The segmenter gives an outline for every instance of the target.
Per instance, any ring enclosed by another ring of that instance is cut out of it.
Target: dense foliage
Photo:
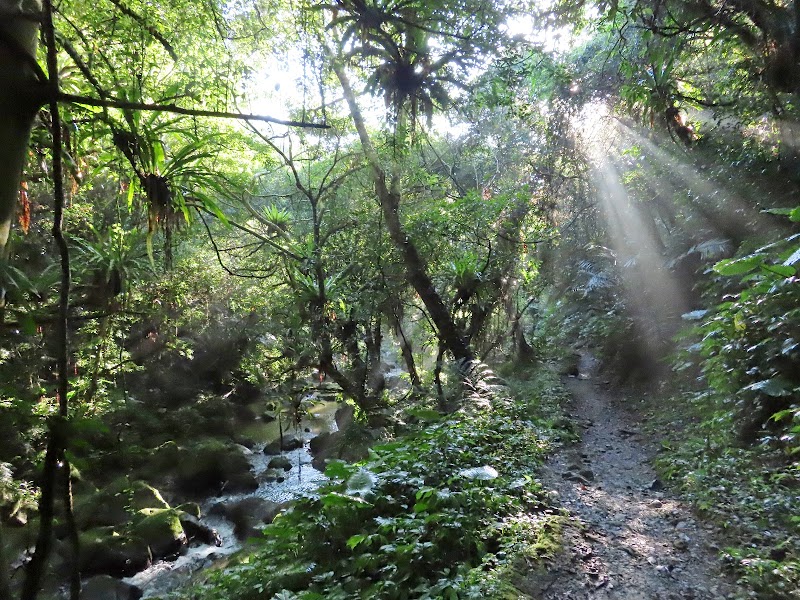
[[[25,600],[70,578],[77,597],[83,539],[133,537],[138,517],[129,505],[115,535],[89,525],[80,513],[119,472],[138,490],[163,487],[177,506],[197,486],[198,470],[175,468],[175,457],[204,456],[208,488],[229,485],[227,469],[244,465],[239,484],[253,484],[236,445],[273,419],[298,422],[319,390],[355,408],[357,430],[383,428],[390,439],[359,466],[336,462],[327,468],[333,482],[280,518],[256,553],[194,593],[204,596],[402,597],[401,588],[421,597],[478,597],[503,588],[504,568],[549,535],[558,520],[545,505],[534,477],[547,445],[542,385],[484,389],[471,378],[471,365],[512,361],[538,365],[588,343],[618,384],[673,379],[672,401],[655,416],[688,423],[667,444],[662,470],[723,526],[748,539],[725,551],[756,593],[790,596],[798,584],[796,494],[800,424],[798,270],[798,7],[788,3],[641,0],[606,2],[351,0],[323,3],[110,0],[104,3],[0,0],[0,597],[24,588]],[[424,422],[411,430],[393,426],[397,414]],[[398,382],[387,376],[387,359],[405,372]],[[265,581],[264,566],[277,564],[283,575]]]
[[[535,473],[553,442],[567,434],[552,427],[560,421],[558,403],[562,392],[552,375],[515,382],[511,388],[493,382],[494,376],[484,368],[472,375],[469,406],[446,418],[431,409],[412,408],[407,415],[421,421],[400,440],[372,447],[369,459],[354,466],[334,461],[325,470],[333,482],[298,502],[267,528],[254,553],[241,558],[236,566],[212,575],[209,582],[188,596],[195,598],[479,598],[503,597],[511,591],[515,564],[549,555],[558,548],[557,532],[563,517],[551,507]]]

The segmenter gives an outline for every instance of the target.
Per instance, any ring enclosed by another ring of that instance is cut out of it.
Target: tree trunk
[[[399,341],[402,355],[409,375],[411,384],[413,389],[421,388],[421,381],[416,366],[411,343],[408,340],[402,328],[402,324],[398,315],[393,308],[388,313],[392,329],[395,336]]]
[[[6,260],[8,255],[8,241],[13,217],[19,195],[21,178],[27,156],[28,144],[34,119],[45,98],[43,91],[44,86],[35,67],[39,25],[38,19],[42,9],[41,0],[0,0],[0,265]],[[4,304],[5,291],[0,289],[0,309]]]
[[[387,175],[380,162],[377,152],[367,131],[366,126],[355,96],[343,67],[328,50],[334,72],[339,80],[362,146],[371,169],[376,192],[391,240],[402,257],[407,279],[422,300],[437,330],[438,337],[457,360],[469,361],[473,359],[473,352],[443,302],[427,272],[427,265],[402,227],[399,212],[401,198],[396,179],[391,187],[387,184]]]

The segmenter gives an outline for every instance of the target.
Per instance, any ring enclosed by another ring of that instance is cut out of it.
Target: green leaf
[[[791,394],[792,388],[791,383],[784,379],[779,377],[764,380],[748,385],[744,389],[762,393],[772,397],[776,397],[787,396]]]
[[[745,257],[737,259],[725,259],[716,263],[713,268],[715,272],[721,275],[728,276],[739,275],[747,273],[764,263],[764,257],[760,255],[750,255]]]
[[[22,329],[25,334],[30,335],[35,335],[37,331],[37,326],[34,318],[28,314],[20,315],[19,320]]]
[[[499,475],[498,471],[492,467],[485,464],[484,466],[467,469],[465,469],[459,472],[460,475],[466,478],[476,480],[492,480],[498,477]]]
[[[423,408],[412,408],[407,411],[407,415],[415,417],[421,421],[428,423],[434,423],[443,420],[443,415],[436,410]]]
[[[784,277],[791,277],[795,275],[796,271],[794,267],[787,265],[782,264],[780,265],[763,265],[762,268],[766,271],[780,275]]]
[[[338,492],[330,492],[321,497],[324,507],[333,507],[356,506],[365,507],[372,506],[370,503],[358,497],[340,493]]]
[[[365,541],[369,536],[365,534],[358,534],[352,536],[346,541],[346,545],[351,549],[353,549],[360,544]]]
[[[327,465],[324,474],[331,479],[339,479],[343,480],[349,477],[353,474],[353,468],[349,466],[346,462],[339,460],[331,460]]]
[[[373,473],[365,469],[361,469],[348,479],[346,491],[349,495],[363,496],[371,492],[377,483],[377,479]]]
[[[132,207],[135,194],[136,186],[136,180],[132,178],[128,186],[127,201],[127,205],[129,209]]]

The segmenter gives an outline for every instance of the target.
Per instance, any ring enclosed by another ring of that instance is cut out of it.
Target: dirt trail
[[[626,413],[614,403],[601,382],[595,380],[595,365],[590,357],[584,355],[580,364],[580,375],[566,382],[573,396],[569,412],[583,430],[582,441],[563,450],[551,459],[542,482],[557,494],[562,505],[570,511],[571,521],[565,532],[566,551],[550,564],[546,572],[531,573],[521,589],[533,597],[545,600],[609,599],[624,600],[712,600],[747,597],[722,573],[710,530],[697,520],[687,507],[665,490],[650,465],[652,455]]]

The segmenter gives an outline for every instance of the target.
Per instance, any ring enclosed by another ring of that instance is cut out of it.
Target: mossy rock
[[[80,529],[86,529],[102,526],[114,526],[123,524],[131,520],[136,513],[143,509],[168,509],[169,505],[158,490],[146,482],[137,480],[131,481],[124,477],[120,477],[101,489],[96,491],[87,497],[79,498],[76,504],[75,511],[78,524]]]
[[[146,568],[151,562],[152,558],[147,545],[143,540],[132,537],[123,530],[112,527],[98,527],[80,533],[80,552],[79,563],[81,574],[85,576],[104,574],[111,575],[115,577],[128,577]]]
[[[81,600],[137,600],[142,597],[143,593],[139,587],[122,581],[108,575],[99,575],[89,579],[83,584],[80,597]]]
[[[259,536],[264,526],[272,522],[277,515],[287,507],[287,503],[275,503],[259,497],[251,497],[243,499],[217,503],[211,509],[211,514],[224,516],[234,524],[234,534],[241,540]]]
[[[79,561],[82,574],[87,575],[105,574],[120,577],[130,576],[145,568],[155,560],[177,556],[187,545],[187,538],[180,520],[183,511],[170,508],[143,508],[133,515],[133,521],[118,527],[111,526],[95,527],[80,533],[81,552]]]
[[[195,496],[224,491],[233,492],[254,491],[258,485],[248,460],[236,445],[215,440],[207,440],[197,444],[183,448],[176,463],[176,481],[179,488],[184,493]]]
[[[168,508],[157,509],[145,508],[138,512],[139,517],[131,527],[132,537],[140,539],[146,544],[154,558],[162,558],[177,555],[185,548],[188,542],[180,518],[182,511]]]

